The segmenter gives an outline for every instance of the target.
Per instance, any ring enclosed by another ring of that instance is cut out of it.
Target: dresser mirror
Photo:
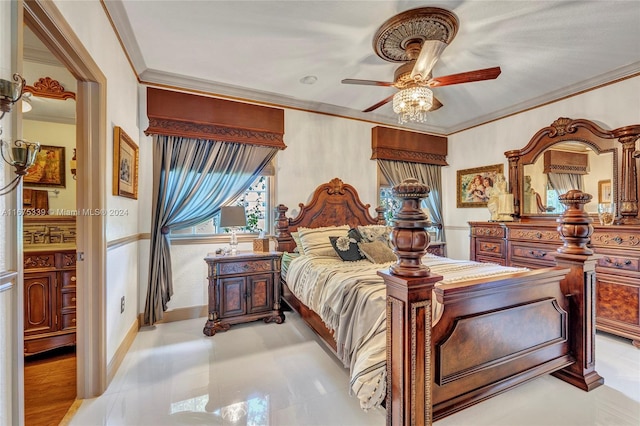
[[[617,180],[614,175],[615,151],[597,152],[589,145],[580,141],[571,140],[566,142],[560,142],[542,151],[532,164],[523,164],[522,206],[521,215],[560,215],[563,211],[565,206],[558,202],[558,195],[569,189],[579,189],[594,196],[592,202],[585,205],[585,211],[593,214],[597,213],[598,203],[613,203],[613,194],[609,191],[603,194],[601,188],[608,182],[607,188],[615,188]]]
[[[640,136],[640,125],[627,126],[612,130],[605,130],[601,125],[588,120],[564,118],[560,117],[549,126],[538,131],[523,149],[505,152],[509,162],[510,191],[514,194],[514,211],[517,218],[553,217],[562,213],[562,205],[557,202],[557,196],[580,185],[583,192],[593,195],[591,203],[586,203],[585,210],[596,216],[599,202],[613,204],[617,223],[637,223],[638,209],[638,197],[636,172],[635,143]]]

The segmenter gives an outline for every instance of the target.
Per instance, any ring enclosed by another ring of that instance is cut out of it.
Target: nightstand
[[[232,324],[243,323],[261,319],[266,323],[273,322],[280,324],[286,319],[280,308],[280,268],[282,252],[239,252],[234,255],[215,255],[211,254],[204,259],[208,267],[208,318],[203,330],[204,335],[212,336],[218,331],[227,331]]]

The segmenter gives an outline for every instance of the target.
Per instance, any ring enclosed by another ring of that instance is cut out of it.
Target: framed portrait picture
[[[138,197],[138,174],[139,148],[120,126],[114,126],[114,153],[113,176],[113,195],[117,195],[135,199]]]
[[[598,203],[612,203],[612,189],[611,180],[600,180],[598,183]]]
[[[31,186],[66,187],[65,174],[65,147],[51,146],[42,144],[40,150],[37,154],[34,164],[28,169],[27,173],[23,178],[24,186]]]
[[[486,207],[493,188],[496,181],[496,176],[503,173],[503,164],[494,165],[462,170],[457,171],[457,208],[480,207]]]

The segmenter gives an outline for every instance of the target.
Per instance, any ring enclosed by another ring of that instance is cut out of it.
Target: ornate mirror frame
[[[520,218],[524,209],[523,187],[524,181],[524,165],[533,163],[546,149],[560,142],[575,141],[580,141],[592,148],[597,153],[612,152],[614,157],[613,172],[614,180],[612,188],[612,197],[615,204],[617,213],[616,224],[638,224],[638,188],[636,159],[640,154],[636,149],[635,143],[640,137],[640,124],[622,127],[612,130],[606,130],[590,120],[560,117],[549,126],[538,131],[523,149],[504,152],[509,162],[509,171],[510,189],[514,196],[514,207],[515,217]]]

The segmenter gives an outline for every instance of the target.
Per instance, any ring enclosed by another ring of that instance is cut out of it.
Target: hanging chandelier
[[[421,123],[427,122],[427,112],[433,107],[433,93],[428,87],[418,86],[414,86],[398,91],[393,98],[393,110],[398,116],[398,123],[404,124],[410,121]]]

